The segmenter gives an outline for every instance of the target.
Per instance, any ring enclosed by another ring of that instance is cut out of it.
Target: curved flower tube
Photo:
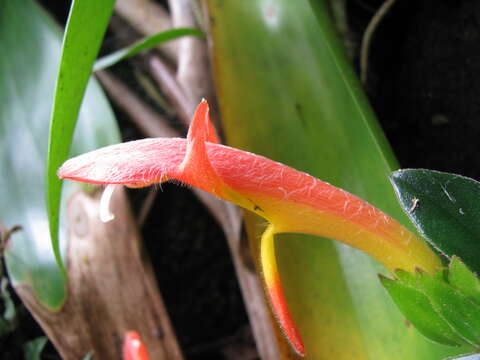
[[[58,177],[97,184],[121,184],[133,187],[140,187],[173,179],[201,189],[256,213],[268,220],[270,224],[261,240],[261,267],[271,304],[281,327],[295,350],[303,355],[304,349],[300,335],[290,315],[283,293],[277,267],[274,246],[274,235],[280,233],[306,233],[334,239],[364,251],[382,263],[390,270],[402,269],[411,272],[418,268],[431,272],[441,265],[440,260],[423,242],[396,221],[376,208],[357,197],[307,174],[261,156],[219,144],[214,128],[209,118],[208,102],[202,101],[197,108],[186,139],[174,138],[145,139],[106,147],[69,160],[58,170]]]
[[[127,331],[124,337],[122,352],[123,352],[123,360],[149,360],[149,356],[146,348],[141,339],[140,335],[135,331]]]

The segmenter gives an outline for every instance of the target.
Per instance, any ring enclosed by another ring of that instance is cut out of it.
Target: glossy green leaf
[[[50,240],[47,214],[45,208],[44,176],[46,168],[48,129],[61,50],[61,31],[51,18],[31,0],[4,0],[0,8],[0,43],[5,55],[0,58],[0,96],[2,103],[0,110],[0,161],[5,176],[0,177],[0,220],[7,229],[19,224],[22,229],[12,234],[5,254],[7,269],[14,286],[29,286],[41,304],[51,310],[58,310],[66,299],[66,290],[64,280],[56,264]],[[120,141],[114,117],[107,101],[96,81],[91,81],[81,111],[73,148],[73,155]],[[63,221],[59,232],[63,249],[66,244],[67,234]],[[72,187],[66,186],[64,193],[73,191]]]
[[[408,220],[399,207],[388,180],[391,170],[397,166],[395,160],[339,42],[323,1],[292,0],[268,0],[240,1],[210,0],[208,4],[213,40],[213,62],[219,102],[227,144],[269,157],[311,174],[362,197],[407,225]],[[411,359],[434,360],[461,353],[458,349],[431,343],[415,330],[405,326],[404,318],[379,282],[377,274],[385,271],[379,264],[354,249],[319,238],[297,235],[281,235],[276,238],[276,252],[288,303],[305,342],[307,358],[344,360],[383,359],[396,360]],[[260,234],[264,221],[260,220],[250,225]]]
[[[195,29],[185,28],[177,28],[155,34],[142,40],[137,42],[132,45],[117,51],[109,55],[103,57],[97,60],[94,65],[94,71],[101,70],[111,66],[127,58],[135,55],[139,53],[153,48],[161,43],[179,38],[185,36],[195,36],[199,37],[204,35],[201,31]]]
[[[410,219],[429,242],[438,250],[449,257],[456,255],[468,266],[474,271],[480,271],[480,201],[480,184],[472,179],[457,175],[430,170],[414,169],[408,169],[395,172],[390,177],[401,204]]]
[[[47,207],[49,222],[49,229],[56,259],[59,266],[63,268],[60,252],[58,237],[59,214],[62,183],[56,175],[56,171],[68,157],[70,150],[76,123],[82,101],[92,70],[93,64],[97,55],[112,12],[115,0],[73,0],[64,38],[60,66],[57,79],[54,102],[51,118],[48,151],[46,188],[47,196]]]
[[[410,286],[405,282],[390,279],[382,276],[380,279],[383,285],[387,290],[394,301],[405,316],[413,325],[419,331],[430,340],[443,344],[453,346],[459,346],[465,344],[464,340],[452,330],[448,323],[433,309],[429,299],[424,293],[413,286]]]

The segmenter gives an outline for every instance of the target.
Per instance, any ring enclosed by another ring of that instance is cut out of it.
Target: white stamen
[[[117,185],[110,184],[108,185],[107,185],[101,197],[100,204],[100,219],[103,223],[107,223],[115,218],[114,214],[110,211],[110,204],[113,193]]]

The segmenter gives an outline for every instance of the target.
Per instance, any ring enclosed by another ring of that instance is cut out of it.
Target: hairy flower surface
[[[211,123],[207,101],[202,101],[197,109],[186,139],[174,138],[145,139],[106,147],[68,160],[58,171],[58,177],[96,184],[121,184],[133,187],[140,187],[173,179],[201,189],[256,213],[268,220],[270,224],[261,239],[260,255],[263,274],[270,301],[281,327],[296,351],[305,354],[300,334],[291,317],[283,293],[275,256],[274,235],[278,233],[306,233],[334,239],[364,251],[385,265],[389,270],[402,269],[412,272],[418,267],[431,273],[442,264],[429,248],[413,234],[386,214],[357,197],[307,174],[261,156],[219,144],[214,128]]]

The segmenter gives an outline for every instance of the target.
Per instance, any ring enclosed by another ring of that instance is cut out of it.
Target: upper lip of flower
[[[144,186],[173,179],[199,188],[254,212],[266,218],[273,226],[269,229],[272,240],[274,233],[287,232],[309,233],[338,240],[360,249],[374,257],[391,270],[399,268],[411,271],[418,267],[430,272],[440,266],[440,261],[427,246],[401,225],[379,210],[357,197],[302,172],[261,156],[219,144],[208,114],[208,104],[203,100],[198,107],[186,139],[172,138],[145,139],[111,146],[91,152],[69,160],[58,170],[58,177],[98,184],[123,184],[129,186]],[[267,286],[273,299],[280,299],[273,307],[284,315],[278,317],[297,351],[303,354],[303,346],[296,330],[289,319],[288,309],[284,308],[280,286],[274,284],[278,278],[273,247],[265,246],[265,253],[261,256]],[[266,238],[263,242],[267,244],[270,240]]]

